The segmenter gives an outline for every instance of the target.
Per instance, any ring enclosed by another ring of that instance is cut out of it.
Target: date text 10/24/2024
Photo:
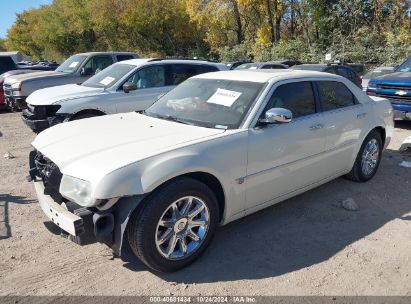
[[[156,297],[150,297],[150,302],[153,303],[256,303],[256,297],[240,296],[234,296],[230,297],[224,296],[197,296],[193,297],[189,296],[160,296]]]

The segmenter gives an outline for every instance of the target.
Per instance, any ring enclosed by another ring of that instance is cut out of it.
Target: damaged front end
[[[61,181],[63,176],[56,164],[36,150],[30,152],[29,157],[29,164],[30,166],[28,180],[34,182],[34,185],[40,206],[46,215],[60,230],[61,235],[80,245],[85,245],[97,242],[102,242],[112,248],[117,255],[121,255],[122,242],[128,220],[132,212],[141,201],[143,197],[139,196],[128,197],[120,199],[116,199],[99,200],[99,207],[83,207],[76,203],[68,200],[62,196],[59,190]],[[105,205],[112,205],[104,211]],[[117,202],[113,204],[113,200]]]
[[[39,133],[44,130],[52,126],[69,120],[72,114],[57,114],[56,112],[60,109],[61,105],[45,105],[33,106],[35,105],[27,105],[27,109],[23,110],[22,115],[22,119],[25,124],[36,133]]]

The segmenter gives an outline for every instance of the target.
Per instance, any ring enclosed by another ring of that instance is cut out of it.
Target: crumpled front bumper
[[[50,127],[63,122],[69,120],[71,116],[71,114],[57,114],[53,116],[49,117],[40,117],[37,115],[31,112],[27,109],[26,109],[24,110],[23,110],[21,118],[26,125],[27,126],[35,132],[38,133]]]
[[[80,245],[85,245],[94,243],[99,241],[95,235],[94,222],[93,223],[94,212],[86,208],[81,207],[75,204],[65,203],[60,204],[54,201],[51,196],[44,194],[45,187],[42,181],[35,181],[34,186],[38,199],[41,208],[45,214],[57,227],[61,229],[61,234],[68,237],[72,241]]]
[[[79,236],[85,232],[84,225],[84,221],[82,217],[70,211],[54,201],[49,195],[45,195],[44,192],[45,188],[42,181],[35,181],[34,185],[40,206],[43,211],[50,220],[60,228],[73,236]]]

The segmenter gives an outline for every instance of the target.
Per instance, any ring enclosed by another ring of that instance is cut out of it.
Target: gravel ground
[[[354,183],[341,178],[219,229],[213,242],[203,257],[193,265],[179,272],[165,275],[152,273],[140,262],[129,258],[124,260],[113,257],[110,249],[100,243],[81,247],[47,230],[44,223],[46,219],[37,203],[32,185],[25,180],[27,173],[27,158],[31,142],[35,136],[22,122],[19,113],[0,113],[0,165],[0,295],[224,295],[411,295],[411,202],[410,197],[411,168],[399,167],[401,160],[411,160],[411,155],[399,154],[398,149],[403,139],[411,135],[411,123],[398,123],[393,140],[384,155],[379,171],[372,181],[365,184]],[[351,197],[359,207],[359,211],[349,211],[343,208],[341,202]],[[3,156],[9,150],[16,158],[6,160]]]

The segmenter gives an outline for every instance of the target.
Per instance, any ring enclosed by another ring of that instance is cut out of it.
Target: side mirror
[[[126,93],[130,93],[129,92],[137,89],[137,88],[136,84],[135,84],[131,82],[128,82],[124,83],[122,87],[124,92]]]
[[[292,112],[289,110],[282,108],[272,108],[268,110],[267,110],[265,114],[265,118],[264,119],[260,119],[260,122],[265,124],[282,123],[287,123],[291,121],[292,119]]]
[[[94,72],[92,68],[90,68],[82,67],[80,73],[81,76],[90,76],[94,74]]]

